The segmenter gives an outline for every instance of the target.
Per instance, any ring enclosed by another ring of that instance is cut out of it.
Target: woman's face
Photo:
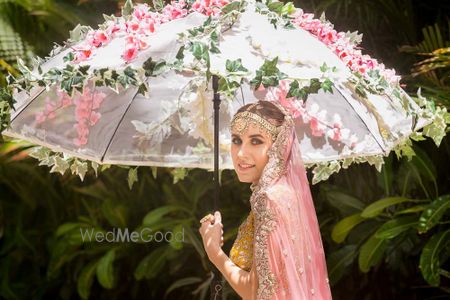
[[[258,182],[264,168],[268,161],[268,155],[267,153],[272,144],[271,137],[265,132],[258,127],[250,123],[246,131],[239,135],[232,127],[231,130],[231,154],[234,167],[239,179],[241,182],[256,183]]]

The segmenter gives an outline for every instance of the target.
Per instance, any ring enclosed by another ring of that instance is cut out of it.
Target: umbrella
[[[11,123],[5,135],[30,141],[46,148],[38,148],[33,155],[61,172],[70,167],[78,174],[84,174],[86,167],[82,160],[90,160],[95,168],[99,164],[112,164],[199,168],[211,169],[214,161],[213,106],[210,101],[213,95],[211,76],[218,76],[218,91],[222,98],[219,127],[220,169],[233,169],[229,151],[230,142],[228,126],[231,117],[241,105],[263,99],[280,100],[295,113],[304,162],[307,167],[314,167],[314,183],[328,178],[330,174],[353,163],[367,161],[380,169],[385,155],[394,149],[401,154],[410,153],[410,138],[420,139],[422,134],[430,136],[439,142],[445,128],[441,121],[442,110],[432,110],[427,100],[422,97],[415,101],[402,90],[395,73],[357,49],[359,37],[356,33],[338,33],[324,18],[318,20],[289,4],[278,2],[261,3],[216,1],[174,2],[153,12],[146,4],[133,7],[130,1],[124,7],[122,17],[105,16],[106,21],[95,30],[78,25],[65,47],[57,47],[45,61],[38,60],[33,70],[19,64],[24,77],[10,85],[16,108],[11,113]],[[55,162],[48,149],[65,155]]]
[[[229,126],[231,118],[241,105],[263,99],[279,101],[294,114],[305,166],[313,168],[313,185],[353,163],[369,162],[380,170],[385,156],[394,150],[400,155],[412,156],[411,139],[420,140],[429,135],[438,145],[445,134],[445,109],[433,106],[431,102],[421,96],[413,98],[404,92],[394,71],[362,52],[358,47],[361,37],[356,33],[337,32],[324,17],[317,19],[290,3],[216,0],[196,0],[192,2],[177,1],[164,6],[157,0],[153,9],[144,4],[134,6],[129,0],[124,6],[121,17],[105,16],[105,22],[95,29],[84,26],[76,27],[65,45],[55,47],[50,56],[44,60],[37,59],[31,69],[20,61],[21,79],[10,78],[8,88],[2,92],[2,129],[8,127],[2,134],[41,145],[30,154],[62,174],[69,169],[82,178],[90,165],[96,170],[100,164],[110,164],[215,169],[216,195],[218,200],[218,169],[231,169]]]

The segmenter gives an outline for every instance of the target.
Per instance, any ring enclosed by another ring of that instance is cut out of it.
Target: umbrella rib
[[[110,147],[115,135],[116,135],[117,131],[121,124],[131,105],[138,94],[139,92],[138,88],[137,91],[134,95],[132,99],[130,101],[125,111],[120,119],[118,123],[104,152],[100,160],[102,163]],[[149,79],[146,76],[145,81]]]
[[[347,98],[334,83],[333,85],[334,87],[353,109],[358,117],[362,122],[370,133],[381,149],[382,151],[386,153],[386,149],[387,150],[378,140],[374,135],[367,124],[362,118]]]
[[[39,92],[30,100],[29,101],[16,115],[12,118],[10,122],[12,123],[27,107],[28,109],[28,106],[42,94],[45,90],[45,88],[41,88],[43,89]]]

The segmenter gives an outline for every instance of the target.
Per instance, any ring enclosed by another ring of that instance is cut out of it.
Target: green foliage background
[[[130,191],[127,182],[129,169],[113,167],[96,176],[89,173],[83,183],[76,177],[69,175],[49,174],[48,168],[37,166],[36,160],[26,156],[29,145],[4,142],[0,145],[0,299],[120,299],[125,297],[135,299],[204,299],[209,296],[210,267],[198,233],[198,219],[211,210],[213,197],[212,174],[202,170],[193,170],[188,173],[161,168],[139,168],[138,180]],[[450,144],[448,134],[438,148],[429,140],[414,144],[415,157],[410,161],[390,155],[380,174],[369,165],[355,165],[312,187],[323,238],[334,299],[444,299],[450,296]],[[427,97],[448,108],[450,103],[450,22],[447,18],[450,6],[447,1],[387,0],[304,0],[295,5],[319,16],[324,11],[338,31],[357,30],[363,33],[363,51],[394,68],[402,75],[406,90],[414,95],[419,85]],[[28,59],[34,54],[45,56],[56,42],[60,43],[66,39],[69,31],[78,23],[94,26],[102,20],[101,14],[117,13],[121,4],[117,1],[57,1],[53,0],[17,1],[0,0],[0,83],[4,85],[7,72],[15,73],[15,56]],[[248,201],[250,193],[247,185],[239,183],[233,172],[222,172],[221,211],[224,219],[225,249],[229,251],[239,225],[250,209]],[[117,228],[136,230],[148,227],[156,230],[177,232],[184,229],[185,243],[110,243],[82,242],[79,227],[104,232]],[[227,285],[223,298],[239,299]]]

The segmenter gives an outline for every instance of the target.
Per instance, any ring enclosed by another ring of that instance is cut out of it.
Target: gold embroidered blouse
[[[240,225],[236,239],[230,251],[230,259],[238,266],[246,271],[250,271],[252,265],[253,257],[253,248],[254,220],[253,213],[251,210],[246,220]]]

